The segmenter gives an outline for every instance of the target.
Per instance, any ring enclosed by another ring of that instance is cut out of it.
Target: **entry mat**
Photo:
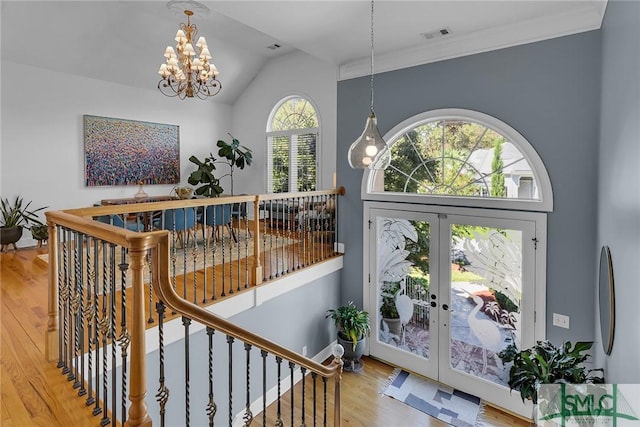
[[[388,385],[383,392],[384,395],[394,398],[424,413],[457,427],[469,427],[476,426],[483,411],[484,405],[480,398],[415,375],[403,370],[396,369],[389,379]]]

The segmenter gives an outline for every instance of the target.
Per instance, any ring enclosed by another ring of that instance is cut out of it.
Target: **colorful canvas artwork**
[[[179,126],[114,118],[84,115],[85,186],[109,186],[145,184],[178,184],[180,180]]]

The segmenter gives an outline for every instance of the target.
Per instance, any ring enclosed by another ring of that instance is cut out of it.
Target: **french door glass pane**
[[[508,370],[503,366],[498,353],[514,342],[519,346],[521,331],[520,312],[522,293],[522,231],[465,225],[452,225],[450,231],[451,266],[450,287],[451,314],[450,333],[451,368],[506,386],[508,379]]]
[[[378,302],[377,306],[379,326],[378,340],[397,349],[418,355],[429,359],[429,341],[430,337],[429,324],[429,244],[430,226],[429,222],[399,218],[377,217],[377,254]]]

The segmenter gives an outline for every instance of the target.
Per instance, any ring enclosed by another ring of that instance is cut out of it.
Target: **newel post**
[[[58,310],[58,238],[56,225],[53,222],[47,221],[48,231],[48,264],[49,268],[48,277],[48,298],[47,309],[48,313],[47,328],[45,342],[45,358],[50,362],[60,359],[59,350],[59,334],[58,323],[59,325]]]
[[[343,363],[342,357],[344,354],[344,348],[340,344],[336,344],[332,351],[334,358],[331,364],[338,365],[338,371],[334,377],[335,384],[334,395],[334,427],[341,427],[341,397],[340,393],[341,389],[341,383],[344,361]]]
[[[254,201],[254,220],[252,225],[254,237],[254,245],[253,264],[251,270],[251,284],[255,286],[261,284],[263,279],[263,274],[261,262],[260,245],[261,238],[260,235],[260,215],[259,204],[260,202],[258,196]]]
[[[133,281],[133,309],[131,313],[131,343],[130,366],[131,378],[129,395],[130,405],[128,413],[128,418],[125,424],[126,427],[151,426],[152,422],[149,416],[145,400],[146,394],[146,357],[145,334],[145,312],[143,262],[146,251],[142,250],[133,250],[129,252],[131,263],[131,269]]]

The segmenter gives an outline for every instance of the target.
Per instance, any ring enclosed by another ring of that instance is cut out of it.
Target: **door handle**
[[[437,303],[434,301],[433,300],[430,304],[430,306],[434,308],[437,307]]]
[[[443,310],[447,311],[449,308],[447,304],[443,304],[442,306]]]

